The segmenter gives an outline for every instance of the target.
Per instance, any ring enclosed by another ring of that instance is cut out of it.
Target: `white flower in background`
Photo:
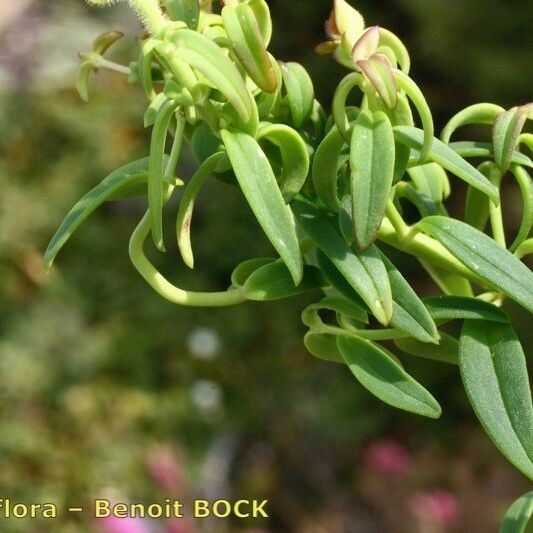
[[[214,329],[208,328],[195,328],[190,334],[187,339],[187,347],[191,354],[196,358],[202,360],[210,360],[216,357],[221,347],[221,343],[219,335]]]
[[[206,414],[216,413],[220,409],[222,401],[222,391],[219,385],[215,382],[207,380],[197,380],[192,386],[189,393],[192,403],[201,411]]]

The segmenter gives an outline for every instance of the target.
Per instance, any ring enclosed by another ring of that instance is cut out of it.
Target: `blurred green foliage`
[[[129,34],[117,57],[126,62],[137,26],[120,5],[105,13],[70,0],[36,2],[0,36],[7,51],[0,59],[4,89],[0,91],[0,496],[25,501],[54,501],[64,508],[106,495],[150,502],[167,497],[270,498],[271,521],[240,524],[280,531],[434,531],[486,531],[493,530],[507,504],[527,486],[480,434],[464,399],[456,368],[406,359],[406,364],[446,405],[442,423],[437,424],[389,409],[361,389],[344,368],[312,360],[302,347],[299,314],[307,299],[218,310],[177,308],[157,297],[129,265],[126,240],[145,209],[136,199],[108,204],[86,223],[62,254],[50,276],[45,274],[40,261],[47,242],[64,214],[79,196],[115,167],[146,154],[147,136],[140,123],[144,104],[139,92],[113,74],[100,73],[93,80],[93,99],[88,106],[80,104],[73,90],[76,47],[88,47],[91,35],[117,27]],[[413,55],[414,77],[425,87],[439,123],[463,106],[482,99],[508,106],[530,99],[531,31],[533,12],[528,1],[476,0],[403,0],[375,2],[363,0],[357,4],[369,23],[390,27],[406,41]],[[193,244],[207,269],[192,273],[170,254],[164,260],[151,251],[163,270],[186,286],[215,290],[225,288],[234,265],[250,256],[271,255],[267,244],[237,190],[213,181],[196,214]],[[320,100],[327,103],[343,69],[311,51],[322,38],[330,1],[270,1],[276,25],[274,48],[276,56],[301,61],[313,74]],[[449,491],[459,502],[456,521],[443,524],[410,506],[417,492],[438,488]],[[399,478],[381,470],[363,454],[369,443],[385,439],[403,443],[411,461]],[[64,517],[50,527],[23,520],[1,523],[3,531],[86,531],[98,527],[86,517]],[[172,485],[164,485],[153,462],[159,462],[164,471],[178,470]],[[525,316],[518,315],[526,351],[533,338]],[[408,258],[399,258],[415,281],[420,273]],[[195,166],[190,156],[179,169],[187,179]],[[201,529],[183,522],[181,531]],[[21,55],[14,39],[28,47]],[[61,64],[63,53],[73,56]]]

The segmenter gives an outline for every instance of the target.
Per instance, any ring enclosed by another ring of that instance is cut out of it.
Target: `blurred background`
[[[346,368],[316,360],[303,349],[300,312],[316,295],[263,305],[253,303],[222,310],[182,309],[160,299],[130,266],[127,251],[129,235],[145,209],[143,201],[131,200],[107,204],[85,223],[62,253],[49,276],[43,271],[42,256],[49,239],[74,201],[116,167],[146,155],[148,134],[141,125],[145,102],[138,88],[129,86],[119,75],[102,71],[92,78],[91,103],[83,105],[74,90],[78,50],[88,49],[95,35],[116,28],[127,35],[111,52],[112,58],[126,64],[136,56],[134,39],[141,29],[124,3],[105,10],[88,7],[80,0],[0,0],[0,497],[28,503],[51,501],[61,506],[86,505],[96,497],[152,503],[167,498],[269,498],[270,519],[243,521],[94,521],[88,516],[62,514],[58,521],[1,520],[0,532],[85,531],[152,533],[209,531],[384,532],[494,532],[508,504],[531,486],[501,456],[482,433],[466,401],[456,367],[405,357],[405,366],[433,392],[445,409],[438,423],[394,410],[377,401],[358,385]],[[369,23],[385,26],[399,34],[409,47],[414,63],[412,74],[427,95],[440,131],[447,118],[466,105],[485,99],[508,107],[532,100],[533,12],[530,0],[358,0],[357,5]],[[213,180],[200,201],[193,226],[198,268],[193,274],[180,264],[174,249],[157,261],[163,271],[192,289],[220,289],[226,286],[233,266],[245,259],[271,253],[240,194],[233,188]],[[328,58],[316,56],[312,48],[323,39],[330,0],[269,0],[275,24],[274,56],[303,63],[313,75],[319,100],[327,107],[343,71]],[[395,257],[423,294],[437,291],[408,257]],[[529,358],[533,344],[530,317],[510,307]],[[511,232],[522,209],[513,188],[507,190]],[[180,167],[187,178],[194,168],[189,154]],[[450,210],[459,214],[464,191],[455,180],[460,195]]]

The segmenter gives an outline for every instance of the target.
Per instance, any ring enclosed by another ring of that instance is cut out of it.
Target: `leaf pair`
[[[379,321],[386,325],[390,323],[392,316],[392,297],[389,279],[379,251],[373,245],[363,252],[354,252],[337,231],[326,214],[320,211],[306,200],[298,198],[293,201],[291,205],[302,227],[339,271],[351,287],[355,290]]]
[[[276,92],[277,80],[272,62],[267,52],[263,36],[254,12],[248,4],[240,4],[235,6],[225,6],[222,10],[222,16],[224,23],[224,27],[231,41],[235,53],[245,68],[248,74],[260,89],[268,93]]]
[[[174,47],[166,54],[177,58],[202,74],[216,89],[222,93],[231,104],[238,115],[237,121],[245,131],[254,134],[257,128],[257,107],[253,98],[248,90],[242,77],[234,63],[224,54],[218,46],[205,36],[189,29],[180,29],[172,32],[171,39]]]

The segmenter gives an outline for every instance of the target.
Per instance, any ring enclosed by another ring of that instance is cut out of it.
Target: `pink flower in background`
[[[97,519],[97,523],[102,532],[107,533],[152,533],[147,521],[139,518],[118,518],[111,516],[106,518]]]
[[[413,494],[409,499],[409,508],[413,514],[422,520],[428,520],[441,525],[448,525],[456,522],[458,511],[458,505],[455,496],[449,492],[441,490],[437,490],[429,492],[421,492]]]
[[[175,490],[180,488],[183,483],[183,471],[180,463],[173,452],[169,447],[160,447],[153,451],[148,458],[148,469],[155,482],[162,488],[166,490]]]
[[[405,473],[409,467],[411,461],[411,457],[408,451],[403,446],[393,441],[385,440],[377,441],[370,444],[363,453],[363,461],[368,467],[387,475],[395,476]]]

